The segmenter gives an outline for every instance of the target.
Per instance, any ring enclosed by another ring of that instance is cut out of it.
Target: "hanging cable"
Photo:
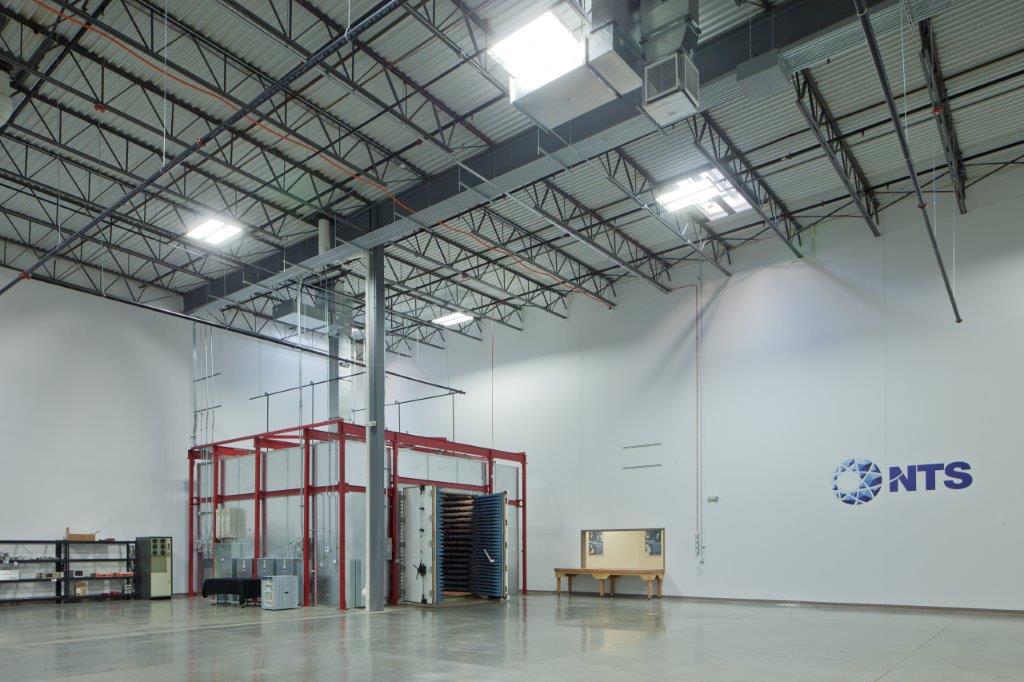
[[[168,61],[167,52],[168,48],[167,29],[168,20],[167,7],[167,0],[164,0],[163,7],[163,36],[164,40],[163,49],[163,61],[164,65],[163,84],[163,98],[161,122],[162,132],[162,166],[166,164],[167,138],[167,127],[166,123],[167,115],[167,67]]]

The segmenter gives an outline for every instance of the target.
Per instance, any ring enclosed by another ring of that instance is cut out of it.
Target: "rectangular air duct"
[[[587,39],[585,62],[555,80],[523,93],[517,88],[514,78],[510,82],[510,101],[549,129],[558,126],[640,87],[641,80],[638,74],[640,61],[639,51],[622,31],[613,25],[607,25],[590,34]]]
[[[792,85],[778,50],[770,50],[736,66],[736,78],[738,87],[750,102],[758,102],[780,92],[791,90]]]
[[[547,128],[553,128],[641,87],[642,56],[638,42],[637,18],[626,3],[609,0],[594,0],[585,4],[587,11],[585,16],[567,3],[557,3],[550,9],[509,33],[489,49],[509,74],[509,101]]]

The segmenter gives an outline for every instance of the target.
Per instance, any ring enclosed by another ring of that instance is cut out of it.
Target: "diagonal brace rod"
[[[925,200],[903,128],[901,127],[900,120],[892,92],[879,49],[863,0],[854,0],[854,4],[889,111],[891,120],[903,153],[909,177],[918,201],[918,205],[937,264],[957,323],[962,322],[955,295],[940,252],[934,230],[929,217]]]

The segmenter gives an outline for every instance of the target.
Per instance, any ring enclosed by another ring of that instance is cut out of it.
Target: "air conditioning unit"
[[[693,62],[685,52],[676,52],[645,66],[644,73],[644,108],[659,125],[667,125],[697,112],[699,103],[699,73]]]

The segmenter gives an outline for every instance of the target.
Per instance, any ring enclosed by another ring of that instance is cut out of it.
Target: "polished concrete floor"
[[[968,613],[835,607],[792,606],[574,596],[535,595],[506,603],[481,602],[437,608],[403,607],[372,615],[321,608],[274,612],[177,599],[170,602],[109,602],[63,606],[37,605],[0,608],[0,679],[22,681],[73,678],[99,680],[153,680],[526,679],[780,679],[923,680],[1024,679],[1024,617]]]

